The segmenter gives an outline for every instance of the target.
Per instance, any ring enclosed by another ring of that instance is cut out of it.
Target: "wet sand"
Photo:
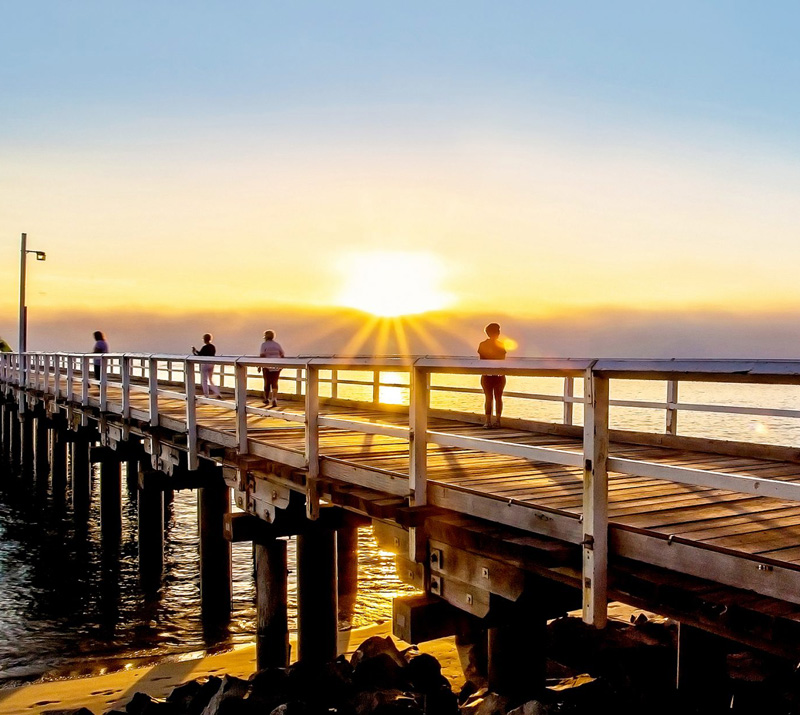
[[[221,676],[225,674],[246,679],[255,669],[255,646],[251,645],[223,653],[200,658],[166,662],[151,666],[128,669],[102,675],[60,680],[40,681],[15,688],[0,691],[0,715],[38,714],[53,710],[87,707],[96,715],[100,715],[114,708],[122,709],[135,692],[140,691],[155,697],[165,698],[173,688],[184,682],[213,675]],[[441,662],[443,673],[457,691],[464,682],[463,674],[453,638],[445,638],[420,645],[420,649],[435,656]],[[373,635],[385,636],[391,634],[391,622],[340,633],[339,649],[349,657],[361,642]],[[293,655],[296,650],[296,640],[293,633],[291,639]],[[395,641],[400,649],[409,646],[401,641]]]

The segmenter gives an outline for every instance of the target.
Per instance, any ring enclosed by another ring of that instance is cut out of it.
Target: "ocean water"
[[[233,544],[233,611],[230,623],[210,628],[200,617],[198,546],[195,492],[176,492],[167,519],[164,585],[155,597],[146,596],[140,589],[137,562],[135,493],[123,488],[123,534],[118,546],[102,545],[99,528],[99,479],[94,475],[89,521],[77,522],[68,499],[53,494],[51,486],[20,480],[6,463],[0,464],[0,618],[0,688],[53,673],[78,674],[127,667],[155,659],[221,650],[252,641],[255,627],[251,544]],[[800,443],[800,420],[795,418],[685,411],[678,418],[678,434],[796,446]],[[393,556],[379,551],[369,528],[359,530],[359,592],[353,615],[340,627],[356,627],[391,618],[391,598],[410,589],[396,578]],[[800,387],[696,383],[681,385],[679,402],[708,405],[732,405],[800,411]],[[611,407],[611,427],[664,432],[664,409]],[[505,415],[561,422],[564,407],[558,402],[506,397]],[[665,402],[665,382],[611,381],[611,399]],[[431,406],[482,413],[482,395],[432,390]],[[509,378],[506,391],[561,396],[564,381],[550,378]],[[408,404],[408,376],[401,373],[382,373],[380,395],[383,402]],[[433,387],[453,385],[480,390],[477,376],[434,376]],[[338,396],[370,401],[373,394],[373,385],[338,385]],[[372,381],[372,374],[340,372],[339,379]],[[290,616],[294,627],[295,591],[294,573],[290,573]],[[574,423],[582,423],[582,404],[574,405]],[[330,394],[331,386],[323,372],[322,394]],[[581,380],[575,380],[574,394],[582,395]],[[295,543],[289,541],[291,568]],[[295,384],[287,379],[281,387],[287,390]]]

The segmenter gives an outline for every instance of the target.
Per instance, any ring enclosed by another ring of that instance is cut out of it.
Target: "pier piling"
[[[112,539],[118,540],[121,534],[121,478],[120,461],[117,455],[107,447],[97,447],[92,449],[91,460],[100,462],[100,514],[101,536],[110,543]]]
[[[63,419],[50,419],[49,424],[51,436],[51,471],[54,495],[61,494],[62,498],[66,494],[67,472],[67,455],[68,443],[66,426]]]
[[[353,526],[344,526],[336,531],[337,558],[338,606],[338,617],[340,621],[349,623],[352,619],[357,598],[358,586],[358,528]]]
[[[9,445],[9,458],[15,471],[19,468],[21,460],[22,452],[21,441],[22,443],[22,426],[18,410],[15,405],[10,408],[9,423],[10,430]]]
[[[89,510],[91,498],[91,473],[92,469],[89,452],[92,441],[87,432],[79,431],[72,442],[71,447],[71,471],[72,503],[75,514],[79,522],[85,523]]]
[[[2,443],[0,446],[3,455],[7,460],[10,455],[11,429],[11,425],[12,411],[9,404],[4,400],[0,405],[0,414],[2,417]]]
[[[298,659],[309,662],[324,662],[335,659],[337,655],[338,609],[336,533],[333,529],[311,528],[297,536],[297,590],[298,612]]]
[[[140,579],[145,591],[157,590],[160,585],[164,562],[164,521],[163,490],[166,477],[162,472],[152,471],[143,471],[138,476],[138,547]]]
[[[544,688],[545,682],[547,623],[547,614],[534,599],[522,597],[513,606],[506,622],[488,629],[488,681],[490,690],[520,700],[533,696]]]
[[[270,667],[288,667],[290,653],[287,608],[288,599],[287,590],[288,571],[287,560],[287,541],[276,538],[266,538],[261,543],[253,542],[256,585],[257,626],[256,657],[258,670]]]
[[[25,411],[20,413],[21,425],[21,463],[22,471],[27,475],[32,475],[34,471],[34,417],[33,412],[26,408]]]
[[[224,537],[224,516],[231,511],[230,491],[220,475],[209,480],[209,483],[198,490],[198,513],[200,544],[200,577],[201,603],[204,620],[221,621],[230,617],[231,609],[232,583],[231,545]]]
[[[49,438],[48,419],[44,410],[39,410],[36,415],[35,442],[35,471],[37,484],[41,486],[47,484],[50,471],[49,452]]]

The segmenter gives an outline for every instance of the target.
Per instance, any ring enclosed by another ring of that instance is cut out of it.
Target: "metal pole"
[[[27,234],[22,232],[21,237],[20,276],[19,286],[20,290],[19,299],[19,325],[18,348],[20,355],[26,352],[27,348],[27,340],[26,309],[25,302],[26,278]]]

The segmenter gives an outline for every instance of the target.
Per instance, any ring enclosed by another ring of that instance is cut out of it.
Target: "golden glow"
[[[349,255],[342,265],[346,285],[338,300],[340,304],[383,317],[390,317],[422,313],[441,309],[450,304],[452,298],[441,289],[441,282],[444,271],[441,263],[434,255],[424,252],[379,251]]]
[[[506,350],[510,352],[516,350],[518,347],[518,342],[512,338],[505,337],[501,338],[501,342]]]

